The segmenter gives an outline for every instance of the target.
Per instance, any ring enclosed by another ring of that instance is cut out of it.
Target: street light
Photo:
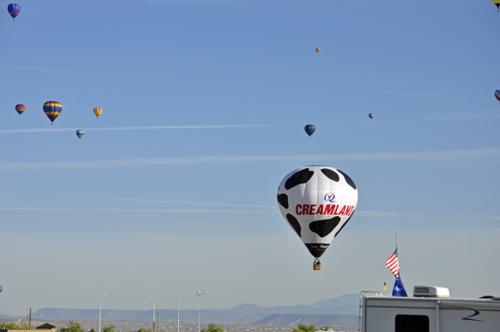
[[[106,297],[106,293],[102,294],[100,301],[99,316],[99,327],[98,332],[101,332],[101,314],[102,300],[105,295]]]
[[[153,328],[152,332],[155,332],[155,302],[152,296],[149,296],[149,297],[153,302]]]
[[[177,332],[179,332],[180,327],[179,312],[179,299],[180,295],[178,293],[177,298]]]
[[[201,326],[200,322],[201,324],[200,308],[200,297],[203,295],[207,294],[207,291],[206,291],[202,293],[201,293],[199,289],[197,292],[198,301],[199,317],[199,331],[197,332],[201,332]]]

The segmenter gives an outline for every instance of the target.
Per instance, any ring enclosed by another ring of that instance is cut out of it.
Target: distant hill
[[[308,305],[284,306],[277,306],[269,308],[260,307],[252,304],[242,304],[230,310],[202,309],[201,312],[202,320],[216,323],[237,325],[246,324],[281,325],[313,324],[319,326],[331,326],[335,325],[349,327],[354,326],[353,321],[357,324],[359,294],[347,294],[336,298]],[[73,320],[77,321],[98,320],[99,314],[99,309],[66,309],[44,308],[37,311],[32,315],[35,320]],[[102,321],[149,321],[151,316],[151,310],[142,311],[136,310],[101,310]],[[185,323],[198,323],[198,310],[180,310],[180,320]],[[161,322],[177,322],[177,310],[159,309]]]

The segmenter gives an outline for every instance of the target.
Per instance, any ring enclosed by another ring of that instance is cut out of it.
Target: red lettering
[[[346,206],[344,205],[339,213],[339,215],[344,215],[345,214]]]
[[[319,205],[318,209],[316,213],[317,214],[323,214],[323,205]]]
[[[301,215],[302,214],[301,211],[302,205],[298,204],[296,207],[296,213],[297,215]]]
[[[336,215],[337,215],[337,211],[339,206],[337,205],[335,205],[335,210],[333,214]]]
[[[325,206],[325,210],[324,214],[326,215],[331,214],[329,215],[333,214],[335,209],[336,205],[327,205]]]
[[[354,206],[349,206],[347,212],[346,210],[346,215],[350,216],[354,208]]]
[[[304,204],[303,206],[303,210],[302,211],[304,215],[310,214],[309,213],[309,206],[308,204]]]
[[[310,205],[310,209],[309,213],[310,215],[314,215],[315,214],[316,204],[312,204],[314,205]]]

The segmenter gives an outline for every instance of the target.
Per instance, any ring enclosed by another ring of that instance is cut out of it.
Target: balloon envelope
[[[314,133],[316,129],[314,125],[310,124],[306,125],[304,129],[305,131],[309,136],[309,137]]]
[[[368,115],[370,119],[373,119],[374,115],[373,113],[369,113],[369,115]]]
[[[53,123],[55,119],[59,116],[62,110],[62,106],[59,102],[53,101],[48,101],[43,105],[43,109],[46,115],[51,121]]]
[[[494,93],[495,98],[500,102],[500,90],[496,90]]]
[[[492,1],[497,7],[500,12],[500,0],[492,0]]]
[[[280,211],[287,222],[297,234],[314,257],[319,258],[350,219],[356,208],[358,197],[358,192],[356,186],[349,176],[337,169],[327,166],[306,166],[295,170],[284,177],[278,188],[278,204]]]
[[[80,129],[76,131],[76,135],[77,135],[80,140],[81,138],[84,134],[83,130]]]
[[[15,107],[15,108],[18,113],[19,114],[21,115],[25,110],[25,105],[21,104],[17,104]]]
[[[315,49],[318,54],[321,50],[320,49],[320,48],[317,48]]]
[[[21,9],[21,8],[18,4],[14,3],[12,3],[8,5],[8,11],[10,15],[11,15],[15,22],[15,19],[18,15]]]
[[[101,115],[103,111],[102,108],[97,107],[96,109],[95,107],[93,111],[97,118],[99,118]]]
[[[3,290],[3,287],[1,285],[0,288],[0,294]]]

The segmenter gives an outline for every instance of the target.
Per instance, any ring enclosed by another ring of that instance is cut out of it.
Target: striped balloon
[[[96,109],[95,107],[93,111],[97,118],[99,118],[103,111],[102,108],[97,107]]]
[[[25,110],[25,105],[21,104],[17,104],[15,107],[15,108],[19,115],[21,115]]]
[[[59,102],[53,101],[48,101],[43,105],[43,109],[47,117],[51,120],[51,121],[53,125],[54,120],[58,117],[62,110],[62,106]]]

